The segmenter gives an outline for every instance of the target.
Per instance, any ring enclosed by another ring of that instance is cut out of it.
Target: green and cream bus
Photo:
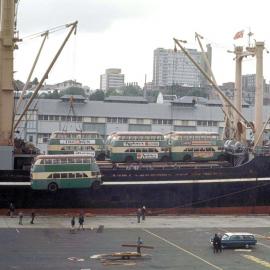
[[[48,144],[47,151],[49,155],[62,154],[87,154],[95,156],[97,160],[104,160],[105,156],[105,146],[104,141],[98,132],[72,132],[68,131],[68,132],[62,131],[64,132],[54,132],[50,137]]]
[[[171,132],[165,135],[166,140],[167,139],[170,146],[170,156],[172,161],[182,161],[186,162],[191,161],[197,161],[226,160],[226,155],[224,149],[224,140],[220,139],[219,134],[214,132],[196,131],[174,131],[176,132]]]
[[[101,182],[101,176],[99,168],[94,158],[88,155],[41,155],[36,157],[35,161],[31,169],[31,185],[32,189],[37,190],[48,190],[54,192],[60,189],[90,188],[99,186]]]
[[[168,145],[165,139],[163,134],[159,132],[115,132],[110,135],[109,140],[107,140],[106,148],[108,157],[110,158],[112,162],[136,162],[140,161],[145,162],[164,161],[169,161],[169,154],[170,154]]]

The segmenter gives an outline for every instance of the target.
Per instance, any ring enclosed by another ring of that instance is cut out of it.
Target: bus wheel
[[[127,156],[125,160],[126,163],[130,163],[134,161],[133,160],[132,156]]]
[[[191,161],[191,156],[189,155],[185,155],[183,158],[184,163],[185,162],[187,162]]]
[[[168,156],[163,156],[161,160],[163,162],[169,162],[170,160]]]
[[[55,183],[53,182],[48,185],[48,190],[51,192],[56,192],[58,189],[58,185]]]

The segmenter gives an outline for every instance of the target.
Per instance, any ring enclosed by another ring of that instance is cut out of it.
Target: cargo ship
[[[251,125],[241,114],[241,101],[236,100],[236,107],[222,93],[211,76],[202,71],[203,74],[218,92],[224,102],[224,112],[227,117],[232,115],[227,111],[228,107],[232,108],[236,114],[233,125],[231,120],[225,130],[227,138],[240,142],[230,144],[227,148],[227,162],[178,162],[174,163],[164,162],[157,164],[145,164],[141,165],[135,164],[120,164],[114,167],[112,163],[99,163],[102,183],[99,187],[67,189],[51,190],[32,190],[31,185],[30,168],[33,158],[39,153],[35,149],[15,152],[14,128],[18,122],[14,123],[13,112],[14,108],[13,79],[13,50],[15,46],[16,38],[14,38],[14,19],[15,1],[1,0],[1,9],[0,54],[0,87],[0,97],[1,101],[0,118],[0,207],[7,207],[11,201],[18,207],[33,208],[51,208],[106,207],[137,207],[143,204],[153,208],[179,207],[247,206],[270,205],[270,152],[268,147],[262,145],[263,124],[262,117],[262,58],[263,42],[257,42],[255,47],[249,49],[249,53],[257,57],[257,78],[258,84],[256,98],[256,110],[255,125]],[[252,151],[245,147],[237,147],[245,144],[244,127],[249,127],[254,131],[255,138]],[[242,51],[236,48],[237,71],[242,63],[238,60],[245,56]],[[236,90],[240,89],[241,73],[238,72],[236,80]],[[38,86],[40,87],[47,76],[48,70]],[[71,24],[71,33],[77,25]],[[26,108],[17,121],[22,118]],[[179,41],[175,39],[176,44],[180,45]],[[184,48],[180,47],[185,52]]]

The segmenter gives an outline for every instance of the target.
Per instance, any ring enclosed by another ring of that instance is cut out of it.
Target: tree
[[[100,101],[104,101],[105,95],[103,91],[98,89],[95,91],[95,92],[90,95],[89,99],[91,100]]]
[[[138,86],[130,85],[126,85],[128,86],[124,86],[120,88],[120,90],[123,96],[143,96],[143,92],[141,88]]]
[[[63,89],[60,93],[60,96],[67,95],[81,95],[85,97],[86,97],[86,96],[85,92],[83,88],[77,87],[71,86],[73,87],[69,87],[64,90]]]

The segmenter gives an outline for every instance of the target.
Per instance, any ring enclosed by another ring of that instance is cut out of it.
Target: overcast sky
[[[152,80],[153,58],[153,50],[159,47],[166,48],[174,48],[172,37],[188,40],[186,47],[199,49],[194,39],[194,32],[196,31],[205,37],[204,42],[212,44],[213,50],[212,68],[219,84],[229,81],[234,81],[234,63],[232,54],[227,53],[228,48],[232,50],[234,45],[247,45],[247,37],[236,42],[232,39],[236,32],[242,30],[248,33],[250,27],[255,34],[253,38],[259,41],[265,41],[265,45],[270,48],[270,29],[267,22],[269,15],[268,0],[259,0],[255,1],[247,0],[222,0],[218,1],[210,0],[191,0],[187,1],[179,0],[20,0],[18,12],[18,28],[21,38],[29,35],[77,20],[79,21],[77,35],[72,36],[48,78],[47,83],[55,83],[70,79],[74,79],[94,89],[99,88],[99,76],[108,68],[121,68],[127,82],[137,81],[142,87],[146,73],[148,82]],[[15,54],[15,78],[25,81],[41,42],[41,38],[30,39],[26,37]],[[34,76],[40,79],[68,31],[60,31],[50,35],[43,52]],[[255,73],[255,61],[252,57],[244,60],[243,74]],[[264,76],[269,82],[270,76],[269,54],[264,53]]]

